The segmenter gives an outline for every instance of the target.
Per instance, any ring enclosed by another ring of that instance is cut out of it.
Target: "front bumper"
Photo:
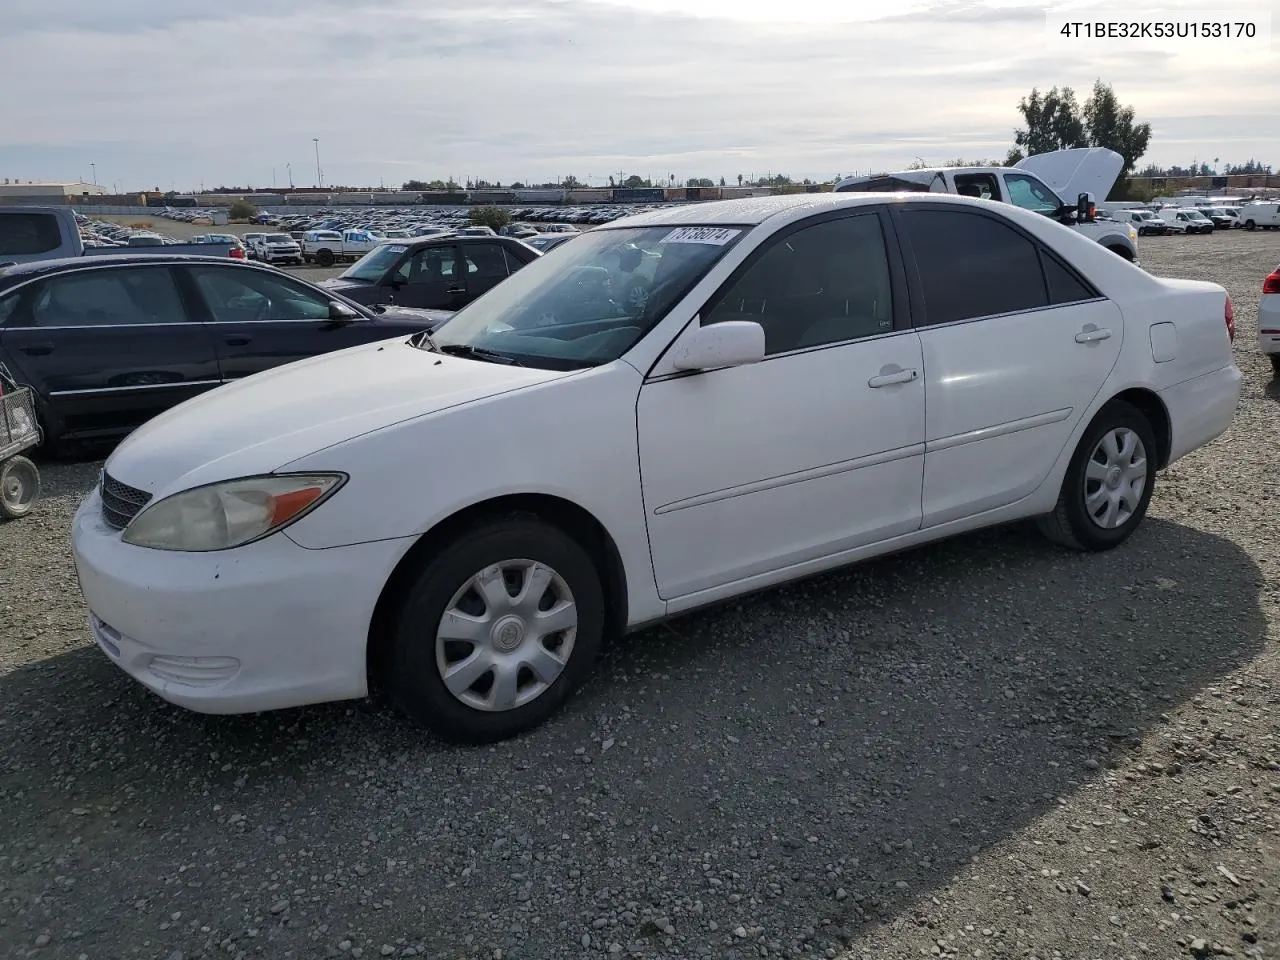
[[[399,540],[321,550],[304,549],[281,533],[233,550],[204,554],[161,551],[129,545],[101,519],[101,500],[96,490],[81,505],[72,524],[73,553],[82,593],[89,608],[91,633],[100,647],[125,672],[169,702],[203,713],[226,714],[253,712],[366,696],[366,648],[370,619],[384,582],[409,544]]]

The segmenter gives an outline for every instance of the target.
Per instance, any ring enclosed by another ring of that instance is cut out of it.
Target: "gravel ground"
[[[555,721],[520,740],[481,750],[444,747],[377,704],[345,704],[242,718],[206,718],[166,705],[123,676],[88,641],[67,543],[69,516],[93,481],[97,464],[47,465],[48,496],[32,518],[0,527],[0,743],[0,956],[76,958],[315,957],[548,958],[575,957],[1124,958],[1280,956],[1280,744],[1276,714],[1280,685],[1275,511],[1280,393],[1254,348],[1259,280],[1280,261],[1280,234],[1147,239],[1143,257],[1154,272],[1223,282],[1235,299],[1246,394],[1231,433],[1162,474],[1148,521],[1126,546],[1100,557],[1062,553],[1021,529],[987,532],[854,568],[644,632],[607,649],[594,679]]]

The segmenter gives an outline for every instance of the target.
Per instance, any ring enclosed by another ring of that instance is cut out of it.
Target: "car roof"
[[[831,210],[881,204],[891,201],[945,203],[961,206],[986,205],[996,202],[951,194],[918,192],[851,193],[831,193],[795,194],[694,203],[637,214],[600,225],[594,229],[605,230],[621,227],[703,225],[730,224],[744,226],[756,226],[775,216],[790,215],[789,219]],[[1011,206],[1000,202],[1002,208]]]
[[[0,267],[0,283],[19,279],[26,280],[45,275],[108,266],[126,266],[142,264],[168,264],[197,263],[246,267],[250,269],[267,269],[224,256],[184,254],[112,254],[40,260]]]

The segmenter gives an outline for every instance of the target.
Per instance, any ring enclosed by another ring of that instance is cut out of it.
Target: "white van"
[[[1245,230],[1253,230],[1259,228],[1266,230],[1280,228],[1280,205],[1273,201],[1268,202],[1252,203],[1242,206],[1237,217],[1237,221]]]
[[[1160,215],[1153,211],[1145,209],[1118,209],[1108,212],[1112,219],[1133,225],[1137,229],[1139,236],[1152,235],[1162,235],[1169,232],[1168,224]]]

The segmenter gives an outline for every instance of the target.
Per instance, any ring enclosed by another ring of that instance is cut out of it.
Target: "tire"
[[[31,513],[40,493],[40,475],[36,466],[29,458],[19,455],[10,458],[0,465],[0,516],[9,519],[19,519]]]
[[[1280,354],[1270,354],[1269,358],[1273,372],[1274,377],[1280,377]]]
[[[320,249],[316,255],[316,260],[321,267],[331,267],[334,263],[336,258],[333,252],[327,249]]]
[[[552,715],[587,676],[596,657],[605,627],[605,602],[600,576],[589,553],[575,540],[560,529],[529,515],[515,515],[479,523],[436,552],[404,593],[392,621],[385,681],[390,698],[402,712],[448,741],[473,744],[495,743],[535,727]],[[549,581],[533,604],[541,611],[540,601],[571,602],[576,616],[571,627],[539,637],[528,631],[530,616],[523,615],[517,602],[533,563]],[[512,578],[496,586],[508,599],[496,601],[506,614],[495,619],[493,608],[472,585],[496,566]],[[449,611],[456,611],[450,619],[464,634],[469,620],[494,624],[475,633],[476,641],[442,639],[439,632]],[[479,657],[471,686],[461,688],[465,675],[455,683],[456,694],[446,684],[443,672]],[[503,708],[498,677],[509,677],[507,692],[516,705]],[[544,666],[541,677],[530,666],[535,660]]]
[[[1104,406],[1084,433],[1069,463],[1055,510],[1037,521],[1042,533],[1058,544],[1078,550],[1097,551],[1112,549],[1127,540],[1145,517],[1154,486],[1157,449],[1154,431],[1145,416],[1130,404],[1116,400]],[[1114,457],[1110,470],[1094,458],[1095,454],[1106,457],[1105,441],[1111,437],[1122,455],[1130,437],[1137,440],[1130,457]],[[1132,490],[1133,481],[1124,476],[1122,465],[1127,462],[1132,470],[1140,457],[1144,467],[1140,491]],[[1123,505],[1113,515],[1108,506],[1118,502]],[[1095,504],[1101,519],[1094,520],[1091,499]]]
[[[1244,222],[1244,229],[1251,231],[1256,230],[1256,224],[1254,220],[1251,219]]]

